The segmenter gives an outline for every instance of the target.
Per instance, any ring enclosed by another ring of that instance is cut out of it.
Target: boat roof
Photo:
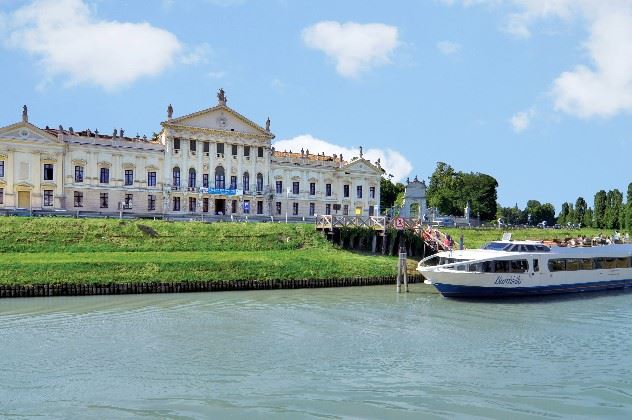
[[[515,257],[527,258],[531,256],[540,256],[545,255],[549,258],[583,258],[606,257],[615,257],[632,256],[632,244],[613,244],[609,245],[589,247],[551,247],[549,252],[544,251],[524,252],[484,249],[479,249],[444,251],[433,255],[437,257],[461,260],[477,260],[494,259],[508,257]],[[541,243],[536,241],[503,241],[507,243]]]

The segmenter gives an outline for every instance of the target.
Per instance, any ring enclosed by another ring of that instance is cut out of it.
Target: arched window
[[[188,184],[189,188],[195,188],[196,184],[196,172],[194,168],[190,168],[189,173],[189,182]]]
[[[174,187],[180,187],[180,168],[178,167],[174,167],[173,170],[173,181],[172,183]]]
[[[260,193],[261,192],[263,191],[263,175],[260,173],[257,174],[256,183],[256,191]]]
[[[249,173],[247,172],[246,171],[243,175],[243,190],[247,192],[248,191],[250,191],[249,178]]]
[[[218,166],[215,170],[215,188],[222,189],[226,188],[225,187],[225,172],[223,167],[222,166]]]

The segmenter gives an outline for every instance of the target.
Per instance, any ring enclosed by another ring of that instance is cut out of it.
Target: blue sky
[[[20,119],[22,104],[28,104],[31,122],[43,126],[99,129],[104,134],[122,126],[128,134],[150,135],[166,117],[166,105],[173,104],[175,117],[216,105],[216,90],[225,88],[229,106],[262,125],[269,115],[279,149],[307,147],[311,152],[342,153],[349,157],[362,145],[368,158],[379,158],[394,178],[429,177],[438,161],[445,161],[458,170],[488,173],[498,179],[500,204],[524,206],[529,198],[553,203],[558,211],[563,201],[574,201],[580,194],[591,204],[596,190],[618,188],[624,192],[632,178],[628,163],[632,150],[632,0],[465,0],[373,1],[228,0],[150,1],[84,0],[26,1],[0,0],[0,81],[1,87],[0,124],[7,125]]]

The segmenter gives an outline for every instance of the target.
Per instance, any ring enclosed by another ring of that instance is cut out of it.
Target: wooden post
[[[372,236],[372,254],[374,254],[376,253],[377,239],[377,234],[374,232]]]

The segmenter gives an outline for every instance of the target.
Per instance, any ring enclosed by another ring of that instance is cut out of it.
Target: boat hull
[[[557,294],[590,292],[632,288],[632,279],[601,281],[582,283],[576,283],[522,287],[494,287],[482,286],[460,285],[441,283],[432,283],[441,294],[446,297],[457,298],[500,298],[526,296],[536,296]]]

